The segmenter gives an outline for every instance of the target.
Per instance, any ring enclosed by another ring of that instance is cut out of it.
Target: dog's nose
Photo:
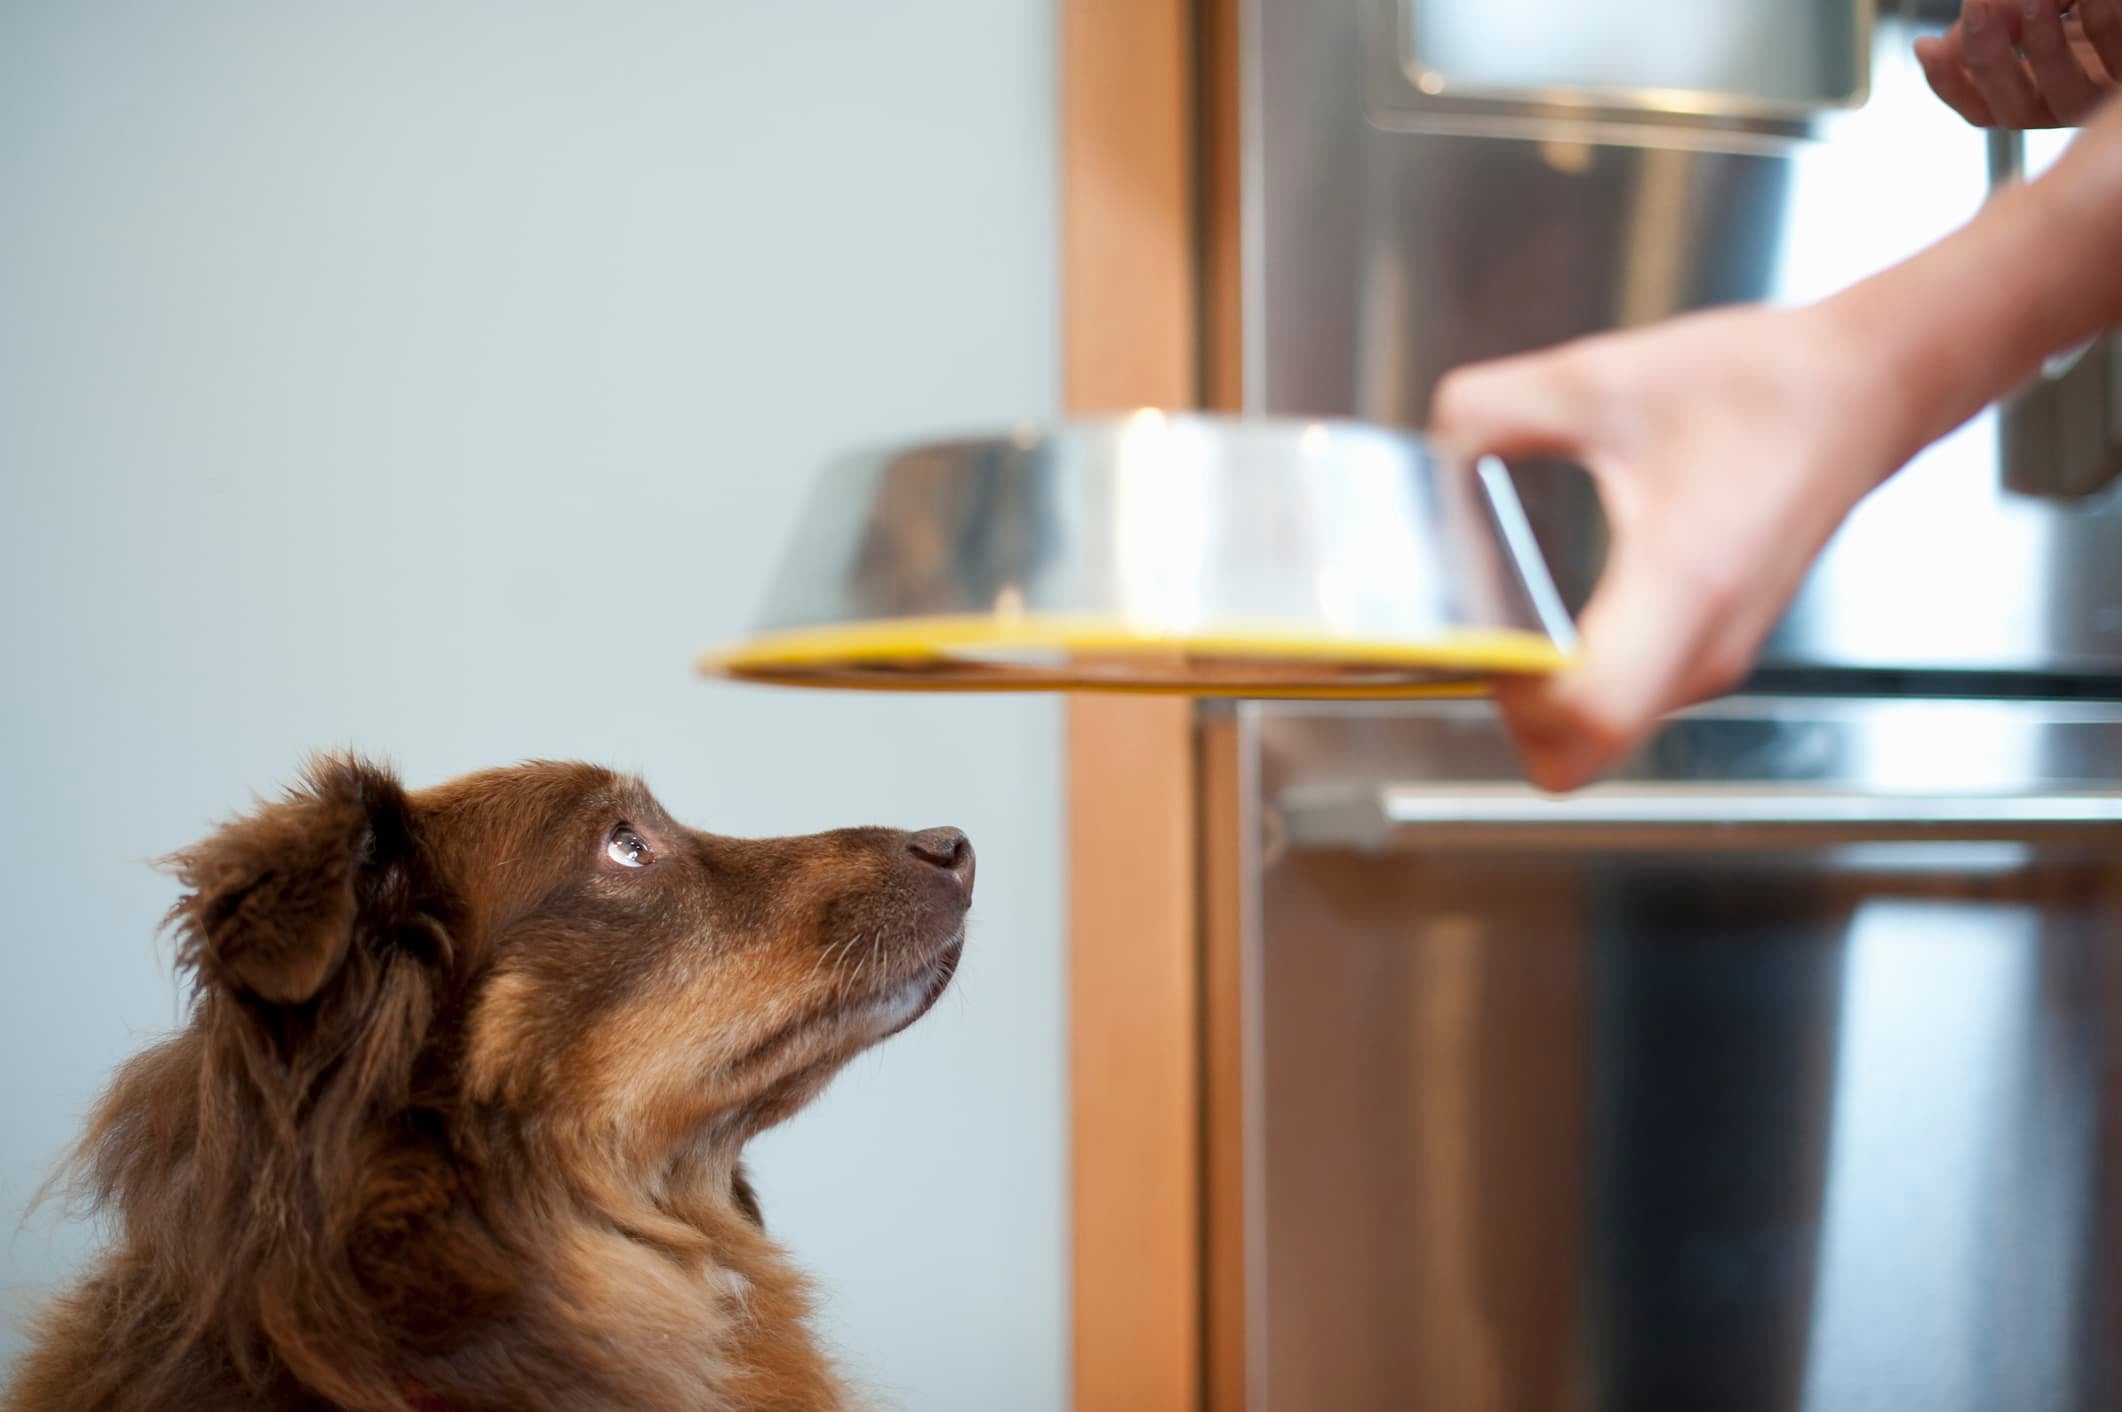
[[[952,874],[969,899],[973,891],[975,872],[975,852],[967,836],[957,828],[937,828],[914,833],[909,840],[909,850],[919,859]]]

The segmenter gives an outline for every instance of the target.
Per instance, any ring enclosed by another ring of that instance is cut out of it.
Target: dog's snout
[[[955,828],[936,828],[915,833],[909,837],[909,850],[919,859],[952,875],[969,899],[973,890],[975,873],[975,854],[971,842],[963,832]]]

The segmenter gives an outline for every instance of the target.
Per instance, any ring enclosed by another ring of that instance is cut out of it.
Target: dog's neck
[[[238,1266],[221,1246],[194,1238],[201,1227],[250,1230],[223,1208],[218,1228],[198,1216],[214,1204],[257,1200],[256,1186],[203,1185],[190,1125],[122,1129],[102,1175],[123,1218],[124,1242],[87,1286],[89,1293],[62,1311],[26,1376],[53,1396],[22,1407],[69,1407],[122,1399],[146,1376],[183,1393],[169,1405],[313,1407],[321,1394],[353,1407],[401,1403],[422,1412],[483,1412],[625,1407],[663,1412],[725,1406],[822,1412],[846,1405],[838,1380],[811,1338],[805,1281],[763,1229],[736,1164],[737,1145],[705,1144],[652,1173],[602,1166],[602,1180],[580,1185],[601,1169],[587,1154],[560,1155],[496,1132],[481,1148],[426,1154],[412,1148],[384,1171],[399,1187],[364,1187],[368,1173],[348,1178],[356,1190],[410,1190],[430,1198],[398,1212],[405,1238],[384,1247],[326,1249],[396,1298],[349,1305],[350,1323],[314,1335],[315,1367],[301,1368],[261,1331],[247,1293],[322,1268],[315,1255],[297,1266],[273,1245],[254,1246]],[[124,1111],[160,1112],[197,1099],[195,1034],[153,1051],[128,1077],[146,1088]],[[459,1198],[467,1172],[508,1174],[478,1184],[480,1201]],[[212,1321],[185,1335],[185,1316],[204,1307]],[[233,1296],[201,1306],[216,1281]],[[360,1361],[337,1356],[335,1338]]]
[[[564,1202],[577,1216],[560,1224],[522,1275],[517,1333],[615,1351],[633,1347],[639,1354],[581,1361],[623,1368],[624,1385],[579,1387],[556,1401],[563,1405],[668,1407],[735,1406],[828,1412],[846,1405],[839,1379],[811,1336],[807,1283],[764,1228],[756,1201],[738,1163],[736,1145],[701,1143],[644,1183],[620,1178],[594,1188],[572,1186]],[[482,1412],[492,1385],[482,1377],[466,1380],[456,1356],[446,1353],[407,1369],[406,1398],[416,1412]],[[589,1164],[570,1161],[559,1166],[579,1176]]]
[[[809,1333],[810,1304],[804,1280],[778,1248],[748,1221],[717,1232],[714,1253],[703,1261],[681,1264],[616,1231],[562,1240],[576,1248],[552,1268],[548,1313],[568,1320],[549,1332],[606,1350],[615,1383],[578,1383],[552,1405],[663,1408],[734,1407],[832,1412],[846,1404],[839,1378]],[[484,1362],[442,1354],[406,1382],[407,1400],[416,1412],[485,1412],[494,1389]],[[594,1366],[580,1359],[576,1371]]]

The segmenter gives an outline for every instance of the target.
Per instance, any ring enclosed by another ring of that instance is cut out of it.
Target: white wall
[[[88,1234],[48,1213],[17,1231],[17,1215],[115,1063],[177,1014],[157,919],[173,892],[145,863],[286,778],[305,748],[344,742],[392,755],[416,784],[536,752],[640,767],[679,816],[728,832],[775,833],[857,822],[964,825],[981,848],[975,939],[955,995],[755,1152],[768,1218],[831,1293],[827,1328],[856,1372],[910,1409],[1059,1408],[1065,1399],[1058,713],[1050,701],[828,698],[715,688],[689,676],[690,654],[743,624],[815,463],[849,441],[1051,412],[1057,395],[1053,19],[1050,0],[671,0],[667,3],[11,3],[0,6],[0,1197],[0,1280],[13,1303],[77,1265]]]

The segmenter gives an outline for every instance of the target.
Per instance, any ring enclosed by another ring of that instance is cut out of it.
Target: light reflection
[[[1931,843],[1874,842],[1843,845],[1829,854],[1828,867],[1834,871],[1869,876],[1974,878],[2007,876],[2027,869],[2036,855],[2031,845],[2009,842],[1955,841]]]
[[[2068,1375],[2069,1302],[2077,1272],[2067,1244],[2076,1228],[2085,1155],[2071,1125],[2028,1110],[2023,1100],[2063,1081],[2035,1041],[2039,917],[2025,905],[1881,899],[1864,904],[1853,921],[1846,955],[1821,1242],[1803,1406],[1820,1410],[1866,1405],[1891,1388],[1893,1406],[1945,1409],[1984,1405],[2002,1358],[2011,1387],[2061,1392]],[[2068,1395],[2029,1403],[2006,1397],[2009,1405],[2075,1406]]]
[[[1359,623],[1355,590],[1346,571],[1336,565],[1327,565],[1319,569],[1315,577],[1314,594],[1317,606],[1328,627],[1337,634],[1350,635],[1356,632]]]
[[[1585,89],[1628,92],[1632,103],[1647,108],[1670,106],[1671,94],[1696,93],[1799,102],[1848,98],[1851,42],[1857,26],[1854,0],[1725,0],[1721,3],[1675,5],[1668,0],[1581,0],[1562,6],[1550,0],[1404,0],[1410,13],[1412,41],[1423,87],[1432,93],[1467,84],[1516,90]]]
[[[1862,730],[1853,738],[1850,768],[1870,792],[1919,796],[1944,787],[1963,795],[2014,795],[2024,793],[2028,783],[2044,776],[2044,723],[2024,711],[2001,710],[1989,703],[1936,701],[1916,703],[1883,703],[1863,719]],[[1968,750],[1968,741],[1981,741],[1980,750]]]
[[[1136,631],[1151,635],[1177,635],[1198,629],[1205,617],[1202,596],[1208,546],[1208,487],[1213,449],[1198,424],[1171,421],[1153,408],[1133,414],[1121,435],[1117,458],[1115,513],[1117,567],[1125,617]]]
[[[1539,143],[1540,156],[1549,168],[1564,175],[1581,176],[1591,172],[1595,158],[1594,149],[1589,142],[1555,139],[1550,139]]]
[[[1334,575],[1319,574],[1312,585],[1313,601],[1338,633],[1350,635],[1418,637],[1437,628],[1436,607],[1447,593],[1443,565],[1436,563],[1434,538],[1439,530],[1434,506],[1421,495],[1420,478],[1426,469],[1396,440],[1356,435],[1334,439],[1334,457],[1304,460],[1300,489],[1311,544],[1335,546]]]

